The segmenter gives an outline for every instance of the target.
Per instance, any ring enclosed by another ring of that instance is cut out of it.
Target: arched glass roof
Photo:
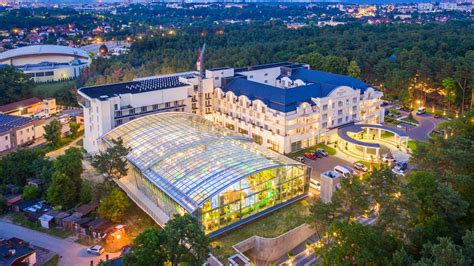
[[[253,143],[251,139],[237,135],[228,129],[215,126],[213,123],[197,115],[186,113],[160,113],[143,117],[129,122],[114,129],[103,136],[103,140],[108,143],[113,139],[122,138],[126,146],[132,149],[127,158],[146,177],[188,211],[193,212],[207,200],[230,185],[249,175],[268,169],[283,166],[302,165],[284,156]]]

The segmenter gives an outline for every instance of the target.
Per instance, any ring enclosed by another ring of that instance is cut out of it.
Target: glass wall
[[[309,177],[308,168],[303,166],[285,166],[266,170],[253,174],[230,186],[217,195],[206,201],[200,209],[197,214],[200,218],[205,232],[209,233],[229,225],[242,219],[249,217],[266,209],[304,194],[308,192],[308,183]]]
[[[136,182],[137,187],[144,193],[156,204],[171,218],[176,214],[184,215],[187,211],[179,205],[164,192],[161,190],[147,178],[142,175],[135,167],[131,166],[131,171],[133,175]]]

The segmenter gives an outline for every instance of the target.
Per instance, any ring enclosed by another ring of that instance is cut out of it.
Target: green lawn
[[[48,261],[43,265],[45,266],[54,266],[58,265],[59,261],[59,257],[60,256],[56,255],[54,256]]]
[[[417,120],[408,118],[407,116],[406,118],[404,118],[400,119],[400,120],[409,124],[418,125],[419,123]]]
[[[287,154],[287,156],[294,159],[299,156],[303,156],[304,154],[304,153],[316,150],[317,148],[321,148],[325,150],[330,155],[335,155],[336,153],[336,149],[333,148],[323,144],[318,144],[315,146],[309,147],[296,152],[291,153]]]
[[[256,235],[269,238],[276,237],[304,223],[305,221],[305,217],[309,212],[309,206],[314,199],[307,198],[284,207],[268,215],[263,218],[245,225],[238,229],[232,231],[216,239],[212,243],[212,253],[223,262],[227,261],[227,258],[236,253],[232,246],[252,236]]]
[[[395,135],[394,134],[394,133],[386,131],[385,131],[381,134],[381,138],[389,138]]]
[[[66,238],[72,234],[71,232],[64,230],[56,228],[49,228],[51,229],[44,228],[40,226],[39,222],[32,222],[27,219],[23,214],[19,213],[12,213],[10,216],[12,222],[15,224],[31,229],[45,233],[61,238]]]
[[[63,91],[67,91],[76,86],[77,81],[75,80],[71,80],[69,81],[50,83],[42,83],[36,84],[33,88],[33,94],[34,96],[42,98],[53,97],[58,93],[62,92]]]
[[[413,140],[409,140],[408,143],[408,148],[412,151],[414,151],[415,150],[417,145],[416,143],[417,142]]]

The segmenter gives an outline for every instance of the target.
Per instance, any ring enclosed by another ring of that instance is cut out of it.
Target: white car
[[[92,246],[88,248],[87,247],[87,252],[91,254],[98,255],[100,255],[105,252],[104,248],[102,246],[98,245],[93,245],[95,246]]]
[[[405,176],[405,171],[403,170],[398,170],[395,168],[393,168],[392,171],[394,174],[401,176]]]
[[[393,157],[394,156],[389,155],[385,155],[382,159],[383,162],[386,163],[392,162],[392,163],[396,161]]]
[[[364,164],[360,163],[354,163],[353,165],[355,169],[365,172],[369,171],[368,170],[368,169]]]

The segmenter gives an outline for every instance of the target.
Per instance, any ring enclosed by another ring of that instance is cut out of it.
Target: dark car
[[[315,151],[325,157],[329,156],[328,155],[328,153],[323,149],[319,148]]]
[[[436,119],[437,119],[441,118],[441,115],[437,114],[436,113],[433,117]]]
[[[405,171],[408,167],[408,166],[407,162],[397,162],[394,167],[395,170],[398,171]]]
[[[313,154],[318,158],[322,158],[325,156],[323,155],[318,151],[315,151]]]

